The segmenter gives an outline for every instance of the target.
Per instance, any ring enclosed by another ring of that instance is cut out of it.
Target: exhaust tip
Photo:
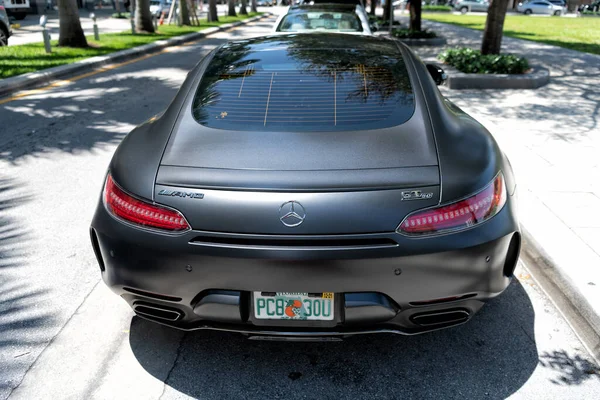
[[[135,313],[141,316],[148,317],[161,320],[173,322],[181,319],[184,315],[182,311],[175,309],[161,306],[161,305],[143,303],[136,303],[133,307]]]
[[[465,322],[469,319],[470,313],[465,309],[452,309],[450,310],[444,310],[420,313],[412,315],[410,318],[412,322],[420,326],[427,327],[431,327],[441,325],[453,325]]]

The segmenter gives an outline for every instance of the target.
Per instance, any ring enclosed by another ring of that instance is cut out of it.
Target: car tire
[[[27,14],[23,12],[19,12],[21,13],[15,13],[14,15],[15,19],[20,20],[21,20],[25,19]]]
[[[461,6],[460,11],[462,14],[466,14],[468,11],[468,7],[464,6],[466,7],[462,7]]]
[[[561,11],[555,11],[553,15],[556,16],[560,16],[561,15]]]
[[[527,9],[524,11],[524,15],[528,15],[532,14],[532,10],[531,9]]]
[[[8,46],[8,34],[3,27],[0,27],[0,47],[4,46]]]

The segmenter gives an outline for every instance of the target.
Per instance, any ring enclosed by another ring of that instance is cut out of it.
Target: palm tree
[[[415,31],[421,31],[421,22],[422,8],[422,4],[421,0],[409,0],[410,22],[410,30]]]
[[[179,21],[180,25],[184,25],[189,26],[191,25],[190,20],[190,19],[187,0],[179,0]]]
[[[82,29],[78,13],[76,0],[58,0],[59,22],[59,46],[76,47],[83,48],[88,47],[88,44]]]
[[[237,16],[235,8],[236,2],[235,0],[228,0],[228,16],[235,17]]]
[[[378,2],[378,0],[370,0],[370,9],[369,14],[375,16],[373,15],[377,15],[375,13]]]
[[[251,0],[251,12],[257,12],[257,7],[256,0]]]
[[[247,0],[241,0],[241,4],[239,12],[240,15],[248,15],[247,6]]]
[[[136,0],[135,13],[135,30],[138,32],[142,32],[153,33],[155,32],[149,7],[149,0]]]
[[[503,31],[503,27],[508,4],[508,0],[490,0],[482,44],[481,51],[482,54],[500,54]]]
[[[210,22],[214,22],[218,21],[217,8],[216,0],[209,0],[209,6],[207,16],[207,21]]]

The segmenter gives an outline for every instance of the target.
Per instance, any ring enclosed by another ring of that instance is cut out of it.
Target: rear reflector
[[[106,181],[104,193],[104,202],[107,210],[116,216],[124,220],[138,225],[170,231],[182,231],[191,229],[185,218],[180,212],[160,206],[148,203],[137,199],[125,193],[113,180],[111,175],[109,174]]]
[[[407,216],[397,229],[398,232],[410,235],[422,235],[446,233],[466,229],[481,223],[495,216],[503,207],[506,201],[506,193],[504,181],[502,173],[498,173],[494,180],[487,185],[484,189],[473,195],[465,199],[439,207],[416,212]]]

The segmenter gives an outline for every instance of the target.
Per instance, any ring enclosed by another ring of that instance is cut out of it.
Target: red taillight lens
[[[436,208],[417,212],[410,215],[401,223],[397,230],[400,233],[411,235],[423,235],[445,233],[466,229],[489,219],[498,213],[503,207],[506,201],[506,193],[504,181],[502,173],[499,173],[490,184],[489,184],[482,190],[469,198]]]
[[[171,231],[183,231],[191,228],[183,215],[177,211],[154,205],[138,200],[127,194],[115,184],[110,174],[109,174],[106,181],[104,192],[104,202],[109,212],[122,219],[132,223],[148,227]]]

